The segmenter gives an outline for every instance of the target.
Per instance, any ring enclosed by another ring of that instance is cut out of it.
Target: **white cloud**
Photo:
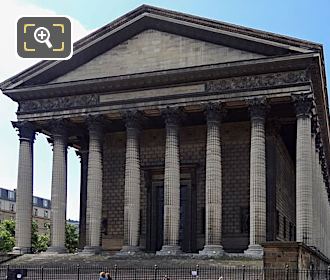
[[[34,60],[19,58],[16,52],[16,24],[18,19],[23,16],[48,16],[57,15],[54,11],[41,8],[35,5],[21,2],[17,0],[1,0],[2,11],[0,19],[0,34],[1,38],[0,51],[0,82],[22,71],[26,68],[38,62],[38,60]],[[17,107],[16,103],[5,96],[0,92],[0,152],[1,156],[0,163],[0,187],[10,188],[11,189],[16,188],[16,184],[18,160],[18,139],[17,134],[12,127],[10,121],[15,120]],[[35,145],[35,163],[34,194],[50,198],[51,170],[51,148],[43,136],[38,136]],[[77,196],[79,183],[79,174],[69,174],[68,183],[68,217],[76,219],[78,218]],[[72,33],[73,41],[78,40],[90,32],[75,19],[71,17],[72,27]],[[78,159],[72,158],[69,162],[70,166],[70,170],[79,170]],[[68,156],[75,157],[71,151]]]

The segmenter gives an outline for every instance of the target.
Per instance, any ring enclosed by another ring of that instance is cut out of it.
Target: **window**
[[[10,203],[10,211],[14,212],[14,204],[12,203]]]
[[[0,209],[2,209],[2,201],[0,199]]]
[[[48,202],[45,198],[43,201],[43,205],[46,209],[48,206]]]
[[[47,218],[48,218],[48,211],[46,209],[44,212],[44,217]]]
[[[8,197],[10,200],[14,200],[15,198],[15,193],[12,191],[8,191]]]
[[[283,217],[283,238],[286,239],[287,235],[287,228],[286,223],[287,225],[286,217]]]
[[[38,209],[36,208],[34,208],[34,216],[38,216]]]
[[[33,197],[33,204],[35,204],[35,206],[38,202],[38,201],[37,197]]]

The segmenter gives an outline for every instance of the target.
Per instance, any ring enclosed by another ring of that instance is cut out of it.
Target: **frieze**
[[[310,81],[309,74],[307,70],[300,70],[298,71],[294,71],[277,73],[263,74],[251,76],[235,77],[216,80],[210,81],[206,83],[206,91],[211,92],[216,92],[233,90],[250,89],[259,89],[268,87],[272,87],[285,85],[302,83]]]
[[[94,106],[99,103],[99,97],[95,93],[91,95],[65,96],[66,97],[49,98],[33,100],[24,101],[20,101],[19,112],[33,112],[48,111],[64,109],[70,109],[74,108]]]

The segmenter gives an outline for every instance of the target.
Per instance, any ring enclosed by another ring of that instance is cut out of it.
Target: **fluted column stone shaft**
[[[79,223],[79,243],[78,247],[82,249],[83,249],[86,244],[87,228],[86,223],[87,225],[86,209],[87,211],[87,186],[88,158],[88,147],[85,145],[78,151],[76,153],[80,158],[81,166],[80,199]]]
[[[179,244],[180,209],[180,175],[179,152],[179,117],[177,109],[168,108],[164,113],[166,126],[166,138],[165,157],[164,192],[164,225],[163,246],[161,251],[157,252],[158,254],[171,255],[179,254],[181,251]]]
[[[126,142],[126,152],[125,175],[125,189],[124,212],[124,245],[120,253],[129,254],[133,254],[139,250],[139,236],[140,214],[140,190],[141,186],[140,179],[140,164],[139,145],[140,123],[140,116],[139,112],[126,112],[125,116],[126,126],[126,133],[127,137]]]
[[[312,238],[312,223],[313,219],[312,214],[312,179],[313,177],[312,172],[311,131],[311,114],[312,100],[306,95],[295,95],[294,100],[296,108],[297,122],[296,159],[296,223],[297,233],[296,240],[299,242],[303,242],[311,246]]]
[[[199,251],[201,255],[223,255],[223,249],[221,244],[222,240],[222,182],[221,149],[220,126],[220,121],[221,117],[220,112],[220,106],[217,104],[208,104],[206,109],[207,121],[207,133],[206,156],[206,174],[205,197],[205,207],[206,221],[205,230],[206,228],[205,237],[205,245],[203,251]]]
[[[265,127],[266,105],[266,100],[262,98],[256,98],[254,99],[248,100],[251,120],[251,139],[250,162],[250,243],[248,249],[244,252],[249,255],[262,255],[263,251],[261,244],[266,241],[266,165],[265,142]]]
[[[86,242],[87,243],[84,249],[84,253],[90,253],[92,254],[99,253],[101,249],[100,245],[101,229],[102,203],[102,179],[103,175],[102,154],[102,126],[101,122],[98,118],[94,118],[88,120],[89,136],[88,170],[87,189],[87,204],[88,234]]]
[[[32,219],[33,177],[33,144],[35,136],[35,132],[31,123],[25,122],[13,122],[13,126],[19,130],[19,139],[20,143],[19,148],[18,175],[16,197],[16,215],[15,242],[15,246],[13,249],[13,253],[20,254],[27,253],[31,253],[31,230]]]
[[[65,236],[66,214],[67,192],[67,137],[65,124],[61,121],[57,121],[51,124],[53,143],[53,166],[52,173],[51,196],[51,245],[47,251],[57,253],[63,253],[66,251],[65,246]]]

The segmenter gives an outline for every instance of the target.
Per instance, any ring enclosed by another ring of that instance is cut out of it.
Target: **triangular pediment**
[[[51,83],[64,82],[107,77],[172,69],[236,61],[254,59],[265,57],[264,55],[259,54],[219,45],[178,35],[151,29],[142,32],[125,41],[72,71],[52,81]]]
[[[230,24],[176,12],[145,5],[143,5],[90,34],[74,44],[73,57],[66,61],[42,61],[0,84],[0,88],[4,91],[11,89],[46,84],[97,78],[170,69],[247,60],[269,57],[290,55],[321,51],[322,47],[318,44]]]

